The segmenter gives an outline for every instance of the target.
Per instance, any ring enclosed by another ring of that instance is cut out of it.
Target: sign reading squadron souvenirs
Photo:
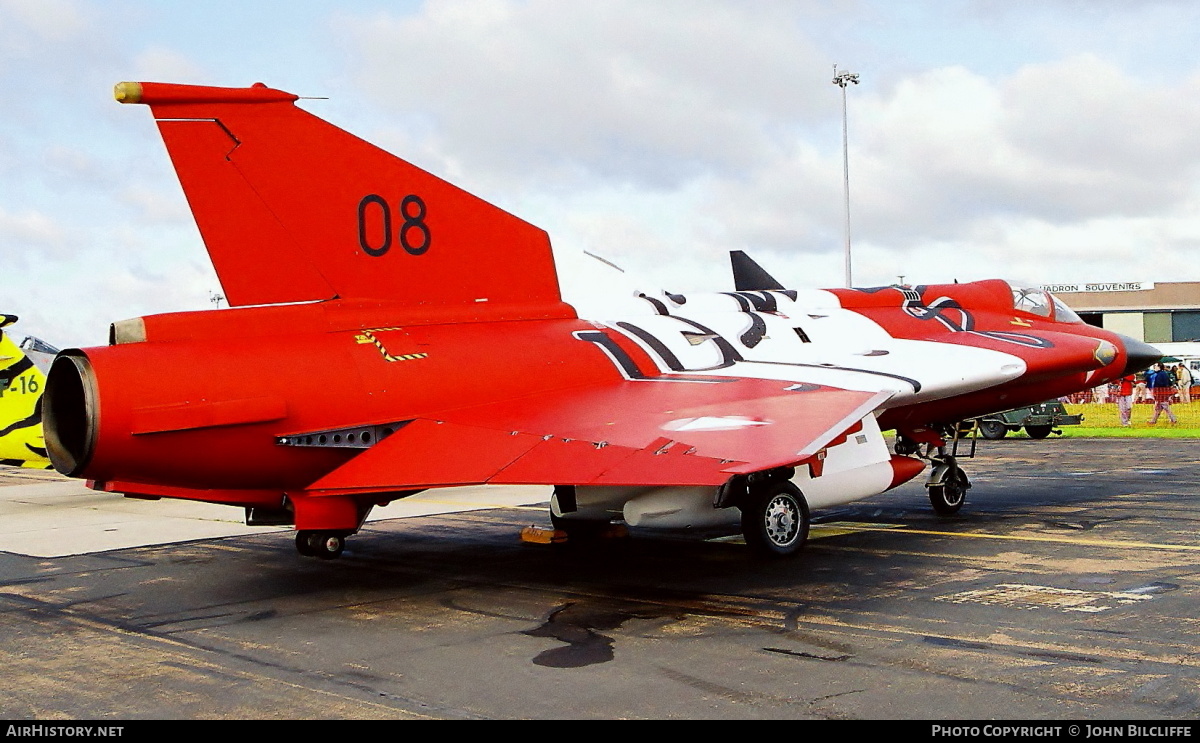
[[[1150,291],[1154,289],[1154,282],[1113,282],[1109,283],[1055,284],[1047,284],[1039,287],[1045,291],[1057,294],[1070,293],[1092,293],[1115,292]]]

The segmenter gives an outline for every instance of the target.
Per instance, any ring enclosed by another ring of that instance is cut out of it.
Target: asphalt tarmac
[[[522,526],[549,524],[542,489],[460,489],[381,509],[336,561],[298,557],[290,530],[245,528],[235,509],[168,502],[140,502],[87,491],[50,473],[4,469],[0,478],[0,718],[25,720],[260,719],[598,719],[1195,720],[1200,709],[1200,537],[1200,463],[1190,440],[1011,440],[981,443],[978,457],[963,463],[974,484],[959,516],[936,518],[919,483],[817,516],[811,540],[798,559],[755,561],[737,538],[640,532],[596,545],[532,545],[518,539]]]

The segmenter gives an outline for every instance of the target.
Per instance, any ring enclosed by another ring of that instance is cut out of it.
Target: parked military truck
[[[1083,421],[1083,415],[1068,413],[1064,405],[1057,400],[1044,402],[1033,406],[1015,409],[982,417],[977,419],[978,429],[983,438],[991,440],[1003,439],[1010,431],[1016,432],[1023,428],[1029,437],[1035,439],[1045,439],[1053,432],[1062,433],[1054,430],[1059,426],[1078,425]]]

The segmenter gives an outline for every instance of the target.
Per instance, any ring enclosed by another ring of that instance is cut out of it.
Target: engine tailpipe
[[[79,476],[88,465],[94,452],[98,433],[98,394],[95,375],[90,362],[81,350],[72,349],[60,353],[53,363],[49,372],[43,397],[43,423],[45,444],[52,464],[58,472],[68,476]]]

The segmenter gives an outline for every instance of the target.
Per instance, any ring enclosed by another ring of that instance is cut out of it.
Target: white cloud
[[[96,61],[108,45],[110,37],[103,30],[96,5],[68,0],[0,0],[0,75],[8,78],[6,97],[16,105],[6,106],[6,114],[18,114],[49,92],[67,89],[94,70]]]
[[[45,253],[58,254],[63,250],[67,241],[65,230],[54,220],[44,213],[36,211],[10,212],[0,206],[0,262],[24,263],[36,255]]]
[[[1200,141],[1195,134],[1200,123],[1197,79],[1160,78],[1140,79],[1089,53],[1048,64],[1026,67],[1004,84],[1005,107],[1004,135],[1047,170],[1088,176],[1112,195],[1094,205],[1098,210],[1109,211],[1152,206],[1185,197],[1200,160]]]
[[[212,84],[210,74],[197,62],[176,49],[160,46],[152,46],[140,51],[133,60],[131,79],[142,81],[155,81],[197,84]]]
[[[90,21],[90,14],[87,8],[72,0],[0,0],[0,28],[6,29],[1,36],[10,52],[27,52],[36,50],[43,43],[62,43],[80,38],[88,28]]]
[[[404,17],[344,18],[340,25],[354,78],[369,96],[391,111],[424,113],[443,150],[466,168],[571,180],[579,176],[665,187],[710,170],[734,172],[771,157],[770,128],[814,118],[813,103],[803,96],[801,81],[824,77],[826,65],[797,27],[797,20],[784,3],[644,2],[566,3],[553,0],[445,0],[425,4],[422,13]]]
[[[189,227],[193,224],[193,218],[187,204],[178,189],[171,189],[165,192],[161,190],[151,188],[143,184],[134,184],[122,189],[118,197],[121,202],[133,208],[136,221],[142,225],[171,224]]]
[[[1025,66],[1007,78],[988,79],[960,67],[934,69],[903,80],[889,92],[855,97],[851,157],[852,198],[856,239],[864,244],[860,261],[877,280],[891,281],[898,274],[939,274],[944,277],[979,278],[1016,270],[1032,281],[1077,277],[1095,278],[1171,268],[1173,277],[1200,276],[1190,254],[1200,217],[1192,205],[1197,193],[1200,147],[1192,133],[1200,127],[1194,77],[1145,83],[1090,54],[1043,64]]]
[[[18,314],[22,319],[17,332],[37,336],[58,347],[72,347],[102,345],[106,343],[108,326],[113,321],[159,312],[213,309],[208,299],[210,290],[217,288],[209,268],[198,263],[184,262],[159,272],[136,263],[128,265],[112,261],[103,266],[88,260],[85,264],[87,270],[66,274],[55,274],[54,281],[46,280],[47,272],[36,272],[40,278],[9,288],[0,311]],[[64,311],[64,297],[71,297],[70,311]]]
[[[113,181],[105,169],[105,165],[93,152],[63,143],[56,143],[48,146],[40,155],[38,164],[44,171],[42,176],[62,184],[107,186]]]

